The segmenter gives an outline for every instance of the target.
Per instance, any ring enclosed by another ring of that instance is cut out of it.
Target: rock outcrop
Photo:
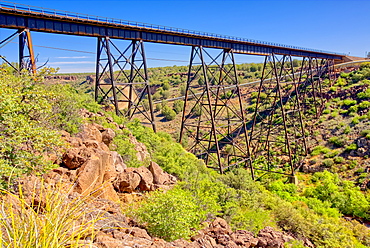
[[[104,127],[97,124],[85,124],[77,137],[72,137],[67,133],[63,133],[63,137],[71,146],[64,154],[62,158],[62,166],[75,172],[69,175],[76,177],[71,179],[75,184],[75,191],[83,195],[94,194],[100,197],[114,201],[119,201],[118,193],[131,193],[137,191],[151,191],[160,188],[167,189],[176,183],[176,178],[166,173],[155,163],[149,161],[149,168],[142,166],[138,168],[129,168],[125,165],[121,156],[116,152],[109,149],[116,134],[113,129]],[[147,161],[150,157],[145,145],[137,141],[135,137],[131,135],[129,137],[130,142],[134,145],[137,152],[137,157],[139,161]]]

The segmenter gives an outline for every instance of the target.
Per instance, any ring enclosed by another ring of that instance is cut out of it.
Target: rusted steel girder
[[[36,64],[30,30],[26,29],[20,29],[5,39],[0,42],[0,48],[1,48],[9,43],[14,39],[17,37],[19,38],[19,64],[17,69],[13,64],[12,64],[3,56],[0,55],[0,58],[4,60],[8,65],[12,67],[19,72],[25,69],[31,73],[34,74],[36,73]]]
[[[259,86],[254,115],[249,138],[254,170],[269,173],[271,172],[294,176],[295,171],[300,167],[301,158],[307,154],[307,139],[308,133],[305,129],[305,118],[309,115],[313,115],[317,118],[321,113],[325,101],[322,97],[322,84],[324,80],[330,85],[330,74],[333,61],[327,60],[321,60],[310,58],[303,58],[300,67],[294,67],[292,57],[290,56],[280,56],[273,54],[265,58],[261,81]]]
[[[108,101],[113,104],[117,115],[122,115],[127,116],[130,120],[136,113],[145,119],[144,124],[150,124],[155,132],[156,130],[152,99],[147,68],[143,41],[139,40],[133,40],[123,51],[108,37],[98,37],[97,52],[96,74],[95,93],[95,100],[99,102]]]
[[[36,64],[33,47],[30,30],[29,32],[28,28],[23,30],[19,30],[18,32],[20,33],[19,38],[19,70],[26,69],[35,75],[36,71]],[[28,54],[24,52],[27,50]]]
[[[247,131],[244,109],[242,102],[235,62],[234,54],[232,50],[223,50],[219,53],[215,55],[211,55],[210,51],[205,49],[201,46],[192,46],[185,97],[185,100],[180,133],[180,143],[188,137],[189,143],[189,150],[199,158],[202,158],[209,167],[217,169],[222,173],[231,166],[244,166],[252,169],[251,164]],[[235,85],[234,89],[226,88],[231,85]]]

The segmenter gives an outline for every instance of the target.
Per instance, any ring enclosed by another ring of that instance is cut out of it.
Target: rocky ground
[[[121,156],[116,152],[109,149],[115,134],[114,130],[97,124],[85,124],[82,132],[75,136],[65,132],[61,134],[71,147],[65,151],[61,161],[54,161],[61,166],[53,170],[43,176],[44,184],[51,187],[62,184],[68,199],[72,200],[83,196],[92,195],[91,199],[86,204],[91,217],[100,216],[100,220],[96,223],[95,228],[96,235],[94,239],[87,237],[81,241],[86,243],[86,247],[104,248],[157,247],[191,247],[195,248],[238,247],[284,247],[284,243],[294,240],[294,237],[267,227],[261,230],[257,235],[245,230],[232,231],[226,221],[217,217],[213,222],[205,223],[206,227],[188,241],[183,239],[170,242],[149,235],[143,226],[123,214],[122,208],[133,201],[139,201],[142,195],[147,192],[160,189],[167,190],[174,186],[177,178],[166,173],[154,162],[150,160],[150,156],[145,146],[130,135],[130,142],[135,145],[138,161],[150,161],[148,167],[130,168],[125,165]],[[37,192],[42,179],[34,176],[30,176],[19,181],[22,186],[24,194],[29,196],[29,201],[42,201],[42,197]],[[108,121],[112,123],[118,128],[123,129],[124,125],[117,125],[108,117]],[[314,247],[310,241],[306,239],[305,246]],[[83,115],[88,118],[94,115],[85,111]]]

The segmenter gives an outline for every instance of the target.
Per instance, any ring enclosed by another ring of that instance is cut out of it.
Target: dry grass
[[[91,217],[86,205],[89,200],[87,197],[77,197],[73,199],[69,199],[69,195],[61,186],[51,187],[43,183],[30,193],[23,192],[20,186],[19,193],[15,194],[8,191],[3,191],[3,196],[0,205],[0,247],[25,248],[25,247],[40,248],[68,247],[72,248],[81,246],[88,247],[92,242],[94,234],[94,225],[99,219],[99,217]]]

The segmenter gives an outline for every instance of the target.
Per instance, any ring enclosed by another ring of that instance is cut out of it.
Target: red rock
[[[127,192],[129,193],[134,192],[137,187],[139,186],[141,179],[140,175],[132,170],[135,168],[126,168],[123,173],[119,174],[115,182],[114,181],[114,186],[117,191],[121,193]]]
[[[168,174],[166,174],[158,164],[152,161],[151,160],[149,167],[149,169],[153,176],[153,181],[155,184],[164,185],[168,180]]]
[[[112,237],[102,232],[99,232],[96,236],[94,240],[94,245],[95,245],[100,248],[121,248],[123,245],[122,241],[115,239]]]
[[[153,176],[149,169],[143,166],[140,167],[135,169],[135,172],[140,175],[141,180],[140,181],[139,186],[140,190],[145,191],[150,191],[153,184]]]
[[[105,129],[102,133],[102,139],[103,143],[105,143],[109,148],[109,146],[113,140],[116,134],[115,133],[112,128],[109,128]]]
[[[150,240],[151,238],[148,234],[146,230],[144,229],[143,229],[136,227],[131,227],[133,228],[126,229],[125,232],[126,233],[131,235],[135,237],[141,238],[148,239]]]
[[[85,163],[87,159],[82,155],[80,153],[81,149],[77,148],[72,148],[68,150],[67,151],[67,152],[63,154],[62,159],[63,162],[66,167],[70,169],[75,169],[81,166]]]

